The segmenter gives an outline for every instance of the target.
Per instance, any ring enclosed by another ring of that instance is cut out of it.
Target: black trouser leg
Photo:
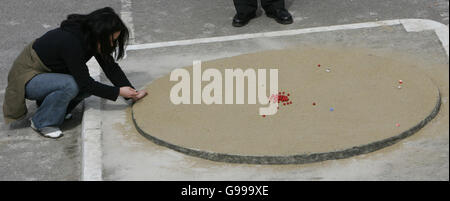
[[[237,14],[240,19],[245,19],[255,14],[258,5],[257,0],[233,0]]]
[[[261,4],[263,9],[264,9],[266,13],[272,13],[276,11],[274,10],[281,9],[285,9],[285,0],[261,0]]]

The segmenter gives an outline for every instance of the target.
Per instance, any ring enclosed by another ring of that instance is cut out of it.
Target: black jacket
[[[79,87],[80,91],[86,92],[93,95],[115,101],[119,95],[120,87],[127,86],[134,88],[131,84],[122,70],[112,57],[106,60],[102,58],[99,54],[92,51],[88,51],[87,45],[83,38],[82,30],[80,25],[76,23],[63,23],[60,27],[49,31],[35,41],[33,48],[43,63],[52,70],[52,73],[60,73],[69,74],[73,76]],[[106,85],[96,81],[90,76],[86,62],[92,58],[94,56],[108,79],[112,82],[114,86]]]

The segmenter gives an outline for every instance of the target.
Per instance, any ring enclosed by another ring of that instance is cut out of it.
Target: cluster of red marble
[[[278,103],[282,103],[284,105],[288,105],[292,104],[292,100],[291,102],[289,98],[290,94],[291,93],[287,93],[283,91],[284,92],[279,92],[278,97],[277,95],[277,99]]]
[[[273,94],[269,99],[269,102],[278,102],[279,104],[283,104],[283,106],[291,105],[293,103],[292,100],[289,99],[290,95],[290,93],[283,91],[277,94]],[[266,117],[266,115],[262,115],[262,117]],[[279,107],[276,108],[279,109]]]

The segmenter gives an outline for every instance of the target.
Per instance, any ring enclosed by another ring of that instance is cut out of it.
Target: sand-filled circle
[[[258,108],[265,106],[258,104],[247,104],[247,97],[244,104],[185,104],[175,105],[170,100],[170,91],[177,82],[170,81],[168,75],[152,81],[146,88],[150,95],[133,105],[132,117],[137,130],[146,137],[156,143],[190,155],[223,162],[263,164],[296,164],[343,158],[374,151],[394,143],[414,133],[421,128],[437,114],[440,104],[439,90],[428,77],[412,64],[375,56],[364,50],[348,50],[301,49],[291,49],[267,51],[202,62],[202,71],[214,67],[225,75],[224,69],[266,69],[275,68],[279,69],[279,91],[289,92],[289,98],[292,104],[286,106],[280,105],[277,114],[263,117],[258,114]],[[192,74],[192,66],[186,68]],[[203,87],[210,82],[201,82]]]

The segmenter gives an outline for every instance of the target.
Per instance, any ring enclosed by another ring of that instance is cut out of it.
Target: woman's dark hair
[[[126,44],[129,38],[129,33],[128,29],[119,16],[115,13],[113,9],[109,7],[106,7],[101,9],[96,10],[86,15],[78,14],[74,14],[68,15],[67,19],[62,22],[62,26],[65,23],[77,23],[81,25],[84,34],[84,38],[88,46],[89,51],[93,51],[97,52],[99,42],[100,46],[100,53],[104,58],[108,58],[107,55],[111,55],[114,51],[116,60],[123,58]],[[120,34],[117,40],[113,40],[113,46],[111,46],[111,39],[113,39],[113,34],[120,31]]]

